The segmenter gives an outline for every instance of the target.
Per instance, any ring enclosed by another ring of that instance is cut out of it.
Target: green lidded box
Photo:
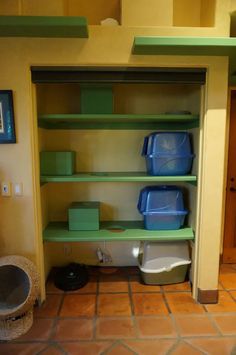
[[[40,171],[41,175],[73,175],[75,171],[75,152],[73,151],[44,151],[40,152]]]
[[[113,112],[113,92],[112,87],[111,85],[101,84],[85,84],[81,85],[81,113],[84,114],[112,114]]]
[[[84,202],[73,202],[70,206],[68,210],[68,214],[69,230],[99,230],[99,211],[100,203],[95,201],[88,201]]]

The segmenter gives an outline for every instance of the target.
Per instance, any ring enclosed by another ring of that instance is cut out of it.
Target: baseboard
[[[202,290],[198,288],[198,295],[197,299],[199,303],[204,304],[213,304],[218,303],[218,300],[219,294],[218,290]]]

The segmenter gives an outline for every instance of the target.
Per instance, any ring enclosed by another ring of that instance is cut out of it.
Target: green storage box
[[[68,212],[69,231],[70,230],[99,230],[99,209],[100,203],[95,201],[89,202],[91,201],[87,201],[85,202],[73,202],[70,206]]]
[[[111,85],[85,84],[86,85],[81,85],[81,113],[84,114],[109,114],[113,113],[113,94],[112,87]]]
[[[40,154],[40,169],[41,175],[70,175],[74,174],[75,170],[75,152],[73,151],[42,151]]]

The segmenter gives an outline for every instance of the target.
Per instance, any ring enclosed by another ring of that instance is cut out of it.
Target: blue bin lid
[[[159,186],[148,186],[144,188],[140,191],[138,203],[137,207],[140,213],[149,212],[169,212],[184,211],[184,207],[182,190],[176,186],[170,186],[163,185]]]
[[[142,212],[143,215],[147,215],[149,216],[153,215],[157,215],[174,216],[178,216],[187,215],[188,213],[188,211],[187,210],[183,210],[179,211],[175,210],[177,211],[152,211]]]
[[[173,132],[163,131],[161,132],[154,132],[145,137],[144,140],[142,152],[142,155],[153,154],[169,154],[174,155],[172,154],[181,155],[191,155],[190,134],[187,132]]]

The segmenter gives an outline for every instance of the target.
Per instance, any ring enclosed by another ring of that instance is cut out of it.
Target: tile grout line
[[[131,312],[131,316],[135,316],[135,309],[133,301],[132,292],[133,294],[130,282],[130,278],[128,275],[128,282],[127,280],[128,286],[128,292],[130,303]]]
[[[58,340],[54,340],[50,342],[49,340],[31,340],[8,342],[4,342],[0,343],[0,345],[13,344],[47,344],[51,345],[59,342],[60,343],[93,343],[93,340],[85,339],[76,340],[78,339],[74,340],[61,340],[63,341]],[[142,338],[138,338],[138,339],[134,337],[132,338],[122,338],[122,337],[118,339],[116,338],[102,339],[97,339],[96,342],[101,342],[108,341],[106,342],[117,341],[134,341],[136,340],[141,342],[146,340],[150,341],[155,340],[178,340],[178,339],[177,337],[157,337],[153,336],[153,337]],[[223,337],[216,335],[207,336],[201,335],[192,336],[192,335],[188,337],[180,337],[179,340],[183,340],[187,341],[193,339],[204,339],[202,340],[209,339],[213,340],[216,339],[221,339],[228,338],[236,340],[235,339],[235,334],[230,334],[232,335],[227,335]]]
[[[168,303],[168,301],[166,297],[164,289],[163,289],[161,285],[161,294],[162,294],[165,305],[168,311],[168,314],[172,314],[171,308],[170,307]]]
[[[209,353],[204,351],[205,350],[200,349],[199,347],[188,342],[187,340],[191,340],[189,339],[184,339],[183,342],[188,345],[193,349],[199,351],[204,355],[209,355]]]
[[[97,332],[97,327],[98,311],[98,304],[99,290],[99,286],[100,278],[98,274],[97,280],[96,291],[96,295],[95,310],[93,320],[93,334],[92,339],[96,341],[97,341],[97,336],[96,338]]]

